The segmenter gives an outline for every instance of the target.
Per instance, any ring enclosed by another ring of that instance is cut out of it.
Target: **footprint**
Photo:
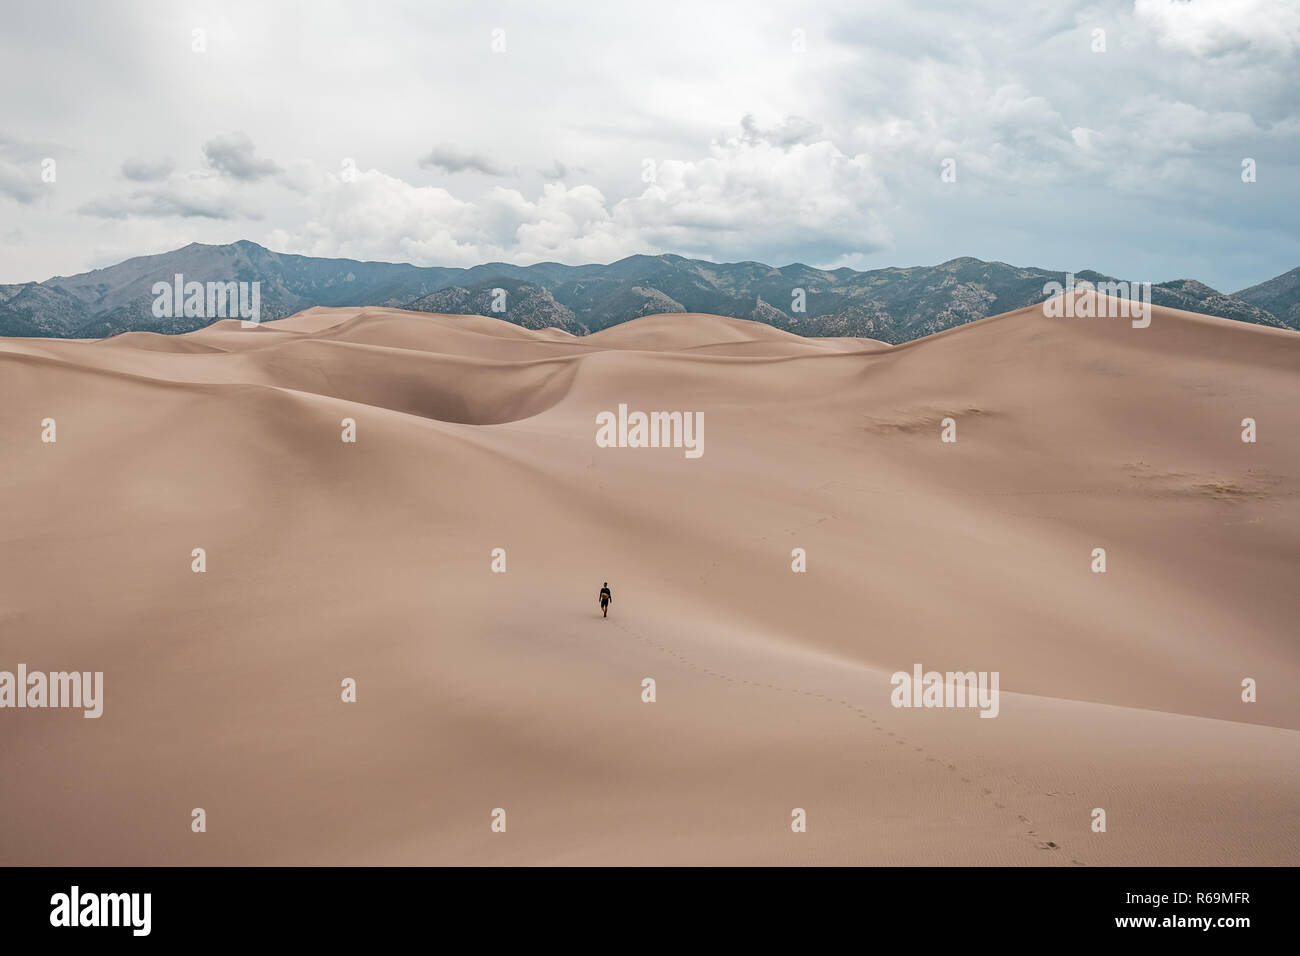
[[[990,789],[986,788],[982,788],[982,791],[983,795],[991,795],[992,791]]]
[[[1054,850],[1059,848],[1058,844],[1052,841],[1041,841],[1036,844],[1039,849],[1050,849]]]

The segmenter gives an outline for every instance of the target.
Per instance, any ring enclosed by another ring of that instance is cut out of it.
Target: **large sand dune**
[[[447,863],[1300,864],[1300,335],[1157,308],[1146,330],[1121,319],[1049,319],[1025,309],[894,348],[865,340],[806,340],[758,324],[704,315],[651,316],[582,338],[523,329],[488,318],[322,307],[250,330],[228,321],[179,338],[136,333],[101,342],[0,339],[0,669],[104,671],[104,716],[94,721],[73,710],[0,710],[0,864]],[[890,707],[890,673],[925,669],[999,671],[1001,713]],[[618,408],[704,412],[704,451],[596,447],[596,415]],[[615,592],[609,619],[595,605],[602,580]],[[1242,678],[1258,680],[1258,702],[1241,702]],[[807,550],[807,573],[791,572],[792,548]],[[340,701],[343,678],[356,678],[358,702]],[[793,808],[807,810],[808,832],[791,833]],[[507,810],[507,833],[490,831],[493,808]],[[194,807],[206,809],[207,833],[190,832]],[[1092,809],[1106,809],[1107,833],[1090,831]],[[357,422],[356,444],[340,441],[342,418]],[[207,572],[191,572],[192,549],[206,548]],[[57,420],[57,443],[40,441],[44,418]],[[1258,422],[1258,442],[1240,441],[1245,417]],[[506,549],[507,573],[492,573],[492,549]],[[1090,570],[1095,547],[1107,549],[1107,573]],[[946,417],[957,421],[957,443],[939,441]],[[657,681],[657,702],[641,702],[644,677]]]

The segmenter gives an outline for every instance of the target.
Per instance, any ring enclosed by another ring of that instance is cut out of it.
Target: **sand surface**
[[[801,339],[759,324],[704,315],[650,316],[582,338],[523,329],[488,318],[322,307],[250,330],[228,321],[179,338],[137,332],[101,342],[0,338],[0,669],[104,671],[104,716],[65,710],[0,710],[0,864],[1300,864],[1300,335],[1158,308],[1146,330],[1119,319],[1047,319],[1034,307],[893,348],[868,340]],[[998,671],[1001,712],[891,707],[889,675],[919,663],[926,669]],[[618,408],[704,412],[704,450],[596,447],[596,414]],[[603,580],[615,594],[608,620],[595,603]],[[1258,681],[1258,702],[1241,701],[1242,678]],[[806,549],[807,573],[791,572],[792,548]],[[1258,442],[1240,441],[1244,417],[1257,420]],[[194,807],[207,811],[207,833],[190,832]],[[42,419],[57,420],[57,443],[41,442]],[[792,809],[807,811],[807,833],[791,832]],[[1090,570],[1095,547],[1107,549],[1107,573]],[[341,419],[357,422],[357,442],[341,442]],[[1090,831],[1092,809],[1106,810],[1107,832]],[[341,680],[356,679],[357,702],[341,701]],[[192,572],[192,549],[206,549],[207,572]],[[491,832],[493,809],[506,810],[507,832]],[[506,573],[491,571],[494,548],[506,550]],[[656,680],[656,702],[641,701],[645,677]],[[959,440],[939,441],[948,416]]]

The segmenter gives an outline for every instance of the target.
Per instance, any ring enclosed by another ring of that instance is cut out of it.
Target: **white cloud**
[[[164,182],[121,193],[98,197],[80,205],[79,210],[82,214],[107,219],[180,217],[222,220],[255,220],[261,218],[261,213],[245,203],[241,196],[219,175],[206,171],[194,171],[169,177]]]
[[[1218,0],[1190,2],[1186,0],[1136,0],[1134,9],[1138,23],[1153,31],[1158,43],[1162,48],[1204,57],[1267,54],[1287,57],[1300,50],[1300,5],[1291,0]]]
[[[693,250],[728,250],[722,255],[735,255],[743,248],[788,249],[811,242],[820,245],[829,240],[841,245],[842,252],[880,249],[889,241],[889,230],[878,212],[889,200],[883,183],[873,170],[868,154],[847,155],[829,139],[780,145],[750,136],[739,136],[712,144],[708,157],[687,161],[668,160],[657,164],[655,182],[638,196],[621,201],[614,210],[620,224],[657,238],[659,245]]]
[[[1098,131],[1085,127],[1075,127],[1071,132],[1071,136],[1076,145],[1082,150],[1087,151],[1091,151],[1096,148],[1096,142],[1098,138]]]
[[[1235,110],[1208,110],[1186,102],[1169,100],[1154,94],[1135,98],[1123,108],[1120,114],[1134,130],[1142,130],[1144,142],[1137,147],[1148,151],[1153,147],[1163,152],[1196,152],[1208,147],[1226,143],[1245,143],[1262,132],[1249,113]]]
[[[889,231],[876,211],[888,198],[866,155],[847,156],[829,140],[781,145],[756,136],[749,127],[743,133],[712,144],[707,156],[691,160],[662,160],[653,166],[654,179],[637,194],[611,203],[596,185],[547,182],[533,200],[516,188],[496,187],[476,200],[457,197],[443,187],[416,185],[371,168],[351,182],[331,173],[320,173],[306,198],[307,222],[300,230],[276,230],[269,240],[292,252],[365,258],[396,258],[424,264],[469,265],[495,258],[523,263],[554,259],[569,262],[606,261],[642,251],[687,251],[714,256],[743,256],[752,248],[792,258],[802,246],[831,244],[848,252],[877,249],[889,241]]]
[[[357,174],[352,182],[335,173],[319,173],[304,201],[308,219],[301,228],[273,230],[267,241],[279,250],[310,255],[407,261],[423,265],[468,265],[477,263],[487,235],[481,231],[479,212],[473,203],[457,199],[442,187],[416,186],[372,168]]]

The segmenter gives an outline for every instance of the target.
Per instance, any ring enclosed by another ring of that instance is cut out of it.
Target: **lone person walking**
[[[609,587],[608,582],[605,582],[600,591],[599,596],[599,603],[603,613],[602,617],[607,617],[609,604],[612,602],[612,594]]]

